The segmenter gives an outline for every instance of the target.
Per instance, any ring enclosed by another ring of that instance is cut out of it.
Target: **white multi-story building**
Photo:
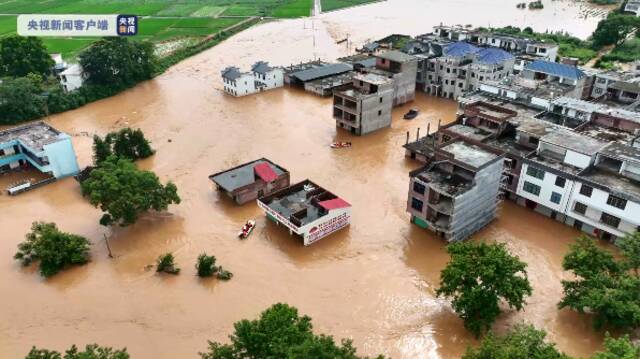
[[[636,16],[640,16],[640,0],[628,0],[625,6],[624,11],[636,14]]]
[[[221,72],[224,86],[224,91],[229,94],[235,96],[243,96],[251,94],[257,91],[253,73],[247,72],[242,72],[236,67],[227,67]]]
[[[75,90],[79,88],[83,85],[86,76],[81,65],[79,64],[74,64],[70,66],[59,75],[60,82],[63,87],[65,91],[70,92]]]
[[[608,143],[564,128],[555,128],[547,134],[541,137],[535,157],[526,159],[522,167],[516,194],[525,200],[526,206],[590,234],[608,240],[612,240],[634,231],[640,227],[640,161],[640,149],[617,142]]]
[[[267,62],[259,61],[252,66],[251,72],[242,72],[236,67],[232,66],[228,67],[221,71],[224,89],[225,92],[236,97],[243,96],[270,89],[282,87],[284,79],[284,72],[282,68],[277,68],[271,67]]]
[[[283,86],[284,76],[284,72],[282,68],[277,68],[271,67],[267,62],[261,61],[257,61],[252,67],[252,72],[255,78],[256,83],[256,87],[260,90],[267,90],[277,88]]]

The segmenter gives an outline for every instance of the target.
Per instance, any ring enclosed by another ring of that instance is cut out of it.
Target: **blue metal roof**
[[[444,54],[447,56],[461,57],[478,52],[481,50],[477,47],[466,42],[458,42],[451,44],[447,45],[444,49]]]
[[[514,56],[507,52],[501,49],[491,48],[485,48],[481,50],[476,54],[478,63],[489,64],[500,64],[506,61],[514,58]]]
[[[576,80],[581,78],[585,76],[584,72],[575,66],[541,60],[537,60],[530,63],[525,66],[525,70],[529,70],[549,74],[555,76]]]

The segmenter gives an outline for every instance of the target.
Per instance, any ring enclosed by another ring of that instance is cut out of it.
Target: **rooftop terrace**
[[[16,140],[20,141],[31,149],[39,152],[43,150],[44,146],[61,140],[67,136],[65,135],[44,122],[37,122],[0,131],[0,144]]]
[[[608,143],[567,129],[556,127],[540,138],[541,141],[548,143],[580,153],[590,156],[604,147]]]
[[[441,148],[442,151],[452,155],[454,159],[460,162],[471,166],[475,168],[479,168],[491,162],[499,157],[498,155],[487,151],[475,145],[462,142],[455,142]]]

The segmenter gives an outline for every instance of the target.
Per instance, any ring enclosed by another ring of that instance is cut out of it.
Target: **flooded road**
[[[78,184],[70,178],[14,198],[1,194],[0,289],[0,358],[22,358],[32,345],[60,350],[74,344],[98,343],[118,347],[126,346],[134,359],[195,358],[197,352],[206,349],[207,339],[225,342],[235,320],[254,317],[274,302],[287,302],[313,318],[316,331],[353,339],[361,354],[383,353],[396,358],[458,358],[473,340],[445,300],[434,298],[440,272],[448,260],[443,242],[410,223],[405,209],[409,171],[420,165],[404,158],[405,133],[447,122],[454,119],[455,102],[419,95],[415,102],[394,110],[392,127],[361,138],[337,130],[331,116],[331,101],[292,89],[280,89],[244,98],[231,98],[220,91],[219,71],[226,65],[248,66],[259,59],[283,65],[316,57],[330,59],[345,55],[346,49],[335,46],[335,35],[344,29],[361,38],[378,36],[378,32],[414,32],[419,26],[410,19],[404,23],[385,10],[390,2],[321,15],[311,24],[310,19],[275,22],[255,27],[170,69],[166,74],[117,96],[48,119],[56,127],[71,134],[81,167],[91,163],[91,136],[128,126],[141,128],[153,142],[158,154],[138,164],[177,184],[183,203],[170,207],[170,214],[148,215],[129,228],[110,231],[98,225],[101,213],[81,197]],[[524,320],[546,329],[560,348],[573,355],[586,356],[599,347],[602,339],[584,318],[555,308],[561,296],[561,256],[579,232],[506,201],[497,220],[473,238],[503,241],[527,263],[534,291],[524,312],[504,314],[495,327],[499,330]],[[352,226],[308,247],[268,221],[254,203],[239,207],[216,193],[207,175],[264,156],[290,170],[293,182],[308,178],[353,204]],[[92,262],[43,281],[33,269],[24,269],[10,258],[35,219],[56,222],[62,230],[84,235],[92,240]],[[195,258],[204,251],[217,257],[218,263],[235,273],[232,281],[201,280],[195,276]],[[146,269],[160,254],[173,251],[182,270],[180,276],[160,276]],[[237,241],[235,233],[248,218],[257,218],[257,228],[248,241]],[[423,110],[416,120],[404,121],[400,118],[412,106]],[[353,141],[351,149],[331,150],[328,145],[334,141]],[[420,32],[429,31],[437,16],[425,13]],[[108,234],[115,259],[108,259],[102,236]],[[375,20],[363,25],[364,18],[346,19],[362,12],[363,18],[378,10]],[[472,22],[470,11],[460,21]],[[2,177],[0,185],[15,179]]]

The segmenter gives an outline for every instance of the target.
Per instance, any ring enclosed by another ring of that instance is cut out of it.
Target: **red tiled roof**
[[[254,166],[254,170],[259,177],[266,182],[271,182],[278,178],[278,176],[268,163],[264,162]]]
[[[328,200],[317,203],[322,207],[327,210],[337,209],[341,208],[352,207],[349,203],[344,200],[340,198],[336,198],[334,199]]]

